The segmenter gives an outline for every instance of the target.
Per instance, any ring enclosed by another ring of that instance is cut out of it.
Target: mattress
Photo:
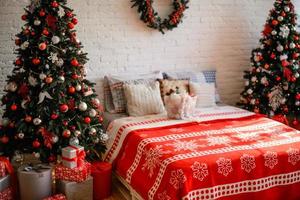
[[[300,199],[299,189],[300,185],[300,132],[294,129],[260,115],[229,106],[219,106],[197,110],[193,118],[184,120],[172,120],[163,115],[152,115],[140,117],[124,117],[113,121],[109,126],[107,131],[110,136],[110,140],[107,145],[108,149],[105,155],[105,161],[113,163],[116,173],[121,177],[144,199],[156,200],[165,199],[182,199],[186,200],[195,199],[242,199],[246,200],[263,199]]]

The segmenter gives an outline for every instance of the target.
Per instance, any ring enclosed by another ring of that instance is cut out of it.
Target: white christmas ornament
[[[87,104],[85,102],[81,102],[79,105],[79,110],[82,111],[86,111],[87,109]]]
[[[285,54],[283,55],[281,55],[280,58],[281,61],[289,59],[287,58],[289,57]]]
[[[94,98],[93,100],[93,104],[94,103],[98,105],[100,104],[100,100],[96,98]]]
[[[23,139],[25,135],[23,134],[25,133],[20,132],[19,134],[18,132],[18,137],[19,139]]]
[[[61,58],[59,58],[55,63],[58,67],[62,67],[64,63],[63,59]]]
[[[284,25],[280,27],[280,31],[281,30],[280,34],[283,38],[287,38],[289,36],[290,32],[290,30],[288,26]]]
[[[251,95],[253,92],[253,91],[250,87],[247,91],[247,93]]]
[[[34,152],[33,154],[35,158],[40,158],[40,153],[38,152]]]
[[[36,125],[36,126],[41,124],[42,120],[38,118],[34,118],[36,119],[33,119],[33,124]]]
[[[285,12],[290,12],[290,7],[289,6],[285,6],[284,8]]]
[[[296,45],[295,43],[290,43],[289,47],[291,48],[289,49],[293,49],[297,46]]]
[[[45,67],[45,69],[49,69],[49,64],[46,64]]]
[[[280,15],[277,19],[279,20],[277,21],[281,21],[280,22],[284,20],[285,19],[281,16]]]
[[[60,42],[60,38],[57,36],[53,36],[51,40],[53,44],[58,44]]]
[[[79,139],[76,137],[72,137],[71,139],[70,137],[69,144],[74,146],[75,145],[79,145]]]
[[[53,99],[47,91],[43,91],[45,92],[41,92],[39,95],[39,100],[38,104],[42,103],[45,99],[45,98],[52,99]]]
[[[109,138],[108,134],[104,133],[101,135],[101,141],[103,142],[107,142]]]
[[[297,73],[296,72],[294,76],[296,77],[294,78],[299,78],[300,76],[298,72]]]
[[[78,137],[82,134],[81,133],[79,130],[75,130],[74,133],[75,136]]]
[[[50,59],[52,63],[55,63],[58,59],[58,54],[56,53],[52,53],[51,51],[49,58],[48,56],[49,61]]]
[[[274,30],[270,33],[273,35],[277,35],[277,31]]]
[[[58,78],[58,82],[61,83],[63,83],[65,81],[65,77],[63,76],[59,76]]]
[[[296,106],[300,106],[300,101],[296,101],[295,104]]]
[[[262,85],[263,84],[267,84],[268,82],[267,78],[266,77],[262,77],[261,80]]]
[[[10,82],[10,84],[9,82],[5,88],[7,90],[12,91],[10,92],[15,92],[16,91],[18,87],[16,83],[14,82]]]
[[[272,111],[271,110],[269,114],[270,116],[271,117],[272,117],[276,114]]]
[[[100,142],[100,139],[99,138],[95,138],[94,141],[95,145],[96,144]]]
[[[35,26],[39,26],[41,23],[41,21],[37,19],[35,21],[34,19],[34,24]]]
[[[28,81],[30,85],[35,87],[37,84],[37,79],[32,76],[29,76],[28,79]]]
[[[281,101],[283,98],[283,92],[281,87],[279,86],[274,86],[271,90],[270,96],[270,100],[269,101],[273,111],[275,111],[280,107]]]
[[[248,80],[246,81],[245,82],[245,86],[249,86],[249,84],[250,84]]]
[[[53,135],[52,138],[52,143],[57,143],[59,139],[57,135]]]
[[[28,48],[29,44],[28,40],[27,42],[26,40],[25,42],[20,45],[22,46],[20,46],[22,50],[24,50]]]
[[[42,72],[39,76],[40,79],[43,80],[47,77],[47,75],[43,73]]]
[[[89,132],[89,135],[95,135],[97,131],[96,130],[95,128],[91,128]]]
[[[95,109],[91,109],[89,112],[89,116],[91,117],[95,117],[97,115],[97,111]]]
[[[256,101],[255,99],[251,99],[250,103],[251,105],[255,105]]]
[[[284,48],[282,45],[278,45],[276,49],[277,49],[278,52],[282,52],[284,49]]]
[[[251,78],[252,83],[253,82],[256,82],[257,81],[257,77],[255,76]]]
[[[286,98],[282,98],[280,101],[281,104],[285,104],[286,102]]]
[[[26,100],[22,100],[21,105],[22,108],[25,109],[27,108],[27,105],[25,105],[29,102]]]
[[[81,91],[82,88],[80,84],[76,85],[75,89],[77,90],[75,91]]]

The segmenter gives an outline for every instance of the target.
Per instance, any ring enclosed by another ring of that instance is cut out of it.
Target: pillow
[[[160,72],[152,72],[154,73],[142,74],[138,75],[134,74],[129,74],[121,76],[106,76],[105,79],[107,79],[111,95],[111,98],[107,93],[105,100],[108,99],[110,102],[104,104],[108,107],[107,111],[111,113],[125,113],[126,111],[126,101],[123,87],[124,83],[143,84],[144,84],[155,81],[156,80],[162,78],[162,73]],[[112,106],[113,104],[113,110],[112,108],[111,104]]]
[[[110,113],[114,113],[115,109],[113,102],[112,94],[110,88],[109,84],[108,77],[105,76],[103,82],[103,86],[104,92],[103,90],[104,95],[103,97],[105,110]]]
[[[138,84],[138,85],[130,83],[131,84],[124,84],[124,89],[126,98],[127,106],[127,110],[130,116],[141,116],[153,114],[159,114],[165,112],[165,109],[161,97],[160,93],[159,82],[156,81],[148,84]]]
[[[191,82],[190,85],[190,94],[195,95],[197,95],[197,100],[196,107],[198,108],[205,107],[209,107],[216,106],[215,97],[215,84],[213,83],[195,83]]]
[[[162,100],[165,96],[170,94],[171,89],[172,90],[176,92],[177,91],[181,94],[189,93],[189,80],[172,80],[162,79],[164,80],[160,80],[160,84]]]

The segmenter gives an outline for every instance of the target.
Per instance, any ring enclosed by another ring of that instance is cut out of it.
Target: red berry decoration
[[[34,65],[39,65],[41,62],[39,58],[34,58],[33,57],[32,62]]]
[[[44,29],[42,33],[44,34],[42,35],[48,36],[49,35],[49,31],[46,29]]]
[[[0,138],[2,139],[0,139],[3,144],[7,144],[9,142],[9,138],[5,135],[2,137]]]
[[[73,13],[69,11],[67,13],[66,11],[66,16],[70,18],[73,17]]]
[[[282,80],[281,79],[281,77],[277,76],[276,79],[278,81]]]
[[[74,94],[76,90],[75,87],[72,86],[68,88],[68,92],[71,94]]]
[[[56,8],[60,5],[55,1],[54,0],[51,4],[51,6],[54,8]]]
[[[300,100],[300,93],[298,94],[297,94],[295,98],[297,99],[295,100]]]
[[[18,66],[22,65],[22,61],[19,57],[15,62],[16,65]]]
[[[75,67],[77,67],[79,64],[76,58],[75,58],[71,60],[71,65]]]
[[[74,73],[73,75],[72,73],[72,79],[74,79],[74,80],[78,79],[78,75]]]
[[[272,25],[277,26],[279,22],[276,20],[272,20]]]
[[[277,58],[276,57],[276,54],[274,53],[272,53],[270,57],[273,59]]]
[[[47,44],[44,42],[39,44],[39,48],[42,52],[43,51],[47,48]]]
[[[39,15],[42,17],[44,17],[46,14],[44,10],[40,10]]]
[[[86,117],[85,116],[84,121],[86,124],[90,124],[91,122],[91,118],[90,117]]]
[[[54,113],[51,115],[51,119],[54,120],[58,118],[58,114]]]
[[[18,107],[17,106],[16,104],[12,104],[11,107],[10,107],[12,111],[16,111]]]
[[[33,140],[32,146],[35,148],[39,148],[41,144],[37,139],[34,141]]]
[[[68,28],[70,29],[72,29],[76,26],[72,23],[68,23]]]
[[[77,18],[73,18],[72,21],[72,22],[75,26],[78,22]]]
[[[64,113],[68,111],[68,109],[69,109],[67,104],[64,104],[60,105],[60,111]]]
[[[27,15],[25,14],[21,16],[21,19],[25,21],[26,19],[27,21]]]
[[[67,129],[63,131],[63,137],[65,138],[69,138],[71,135],[71,131]]]

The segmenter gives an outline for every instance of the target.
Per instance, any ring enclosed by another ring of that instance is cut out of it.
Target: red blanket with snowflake
[[[132,123],[132,119],[115,129],[117,134],[111,140],[123,141],[116,146],[112,145],[105,159],[114,163],[118,174],[125,180],[145,199],[171,200],[180,199],[261,199],[265,198],[274,200],[278,199],[300,199],[300,132],[272,120],[256,115],[244,116],[244,117],[201,122],[190,122],[158,125],[151,128],[145,128],[146,121],[150,124],[155,123],[160,124],[166,122],[162,119],[144,119],[145,122]],[[115,158],[111,160],[113,152],[118,152]]]

